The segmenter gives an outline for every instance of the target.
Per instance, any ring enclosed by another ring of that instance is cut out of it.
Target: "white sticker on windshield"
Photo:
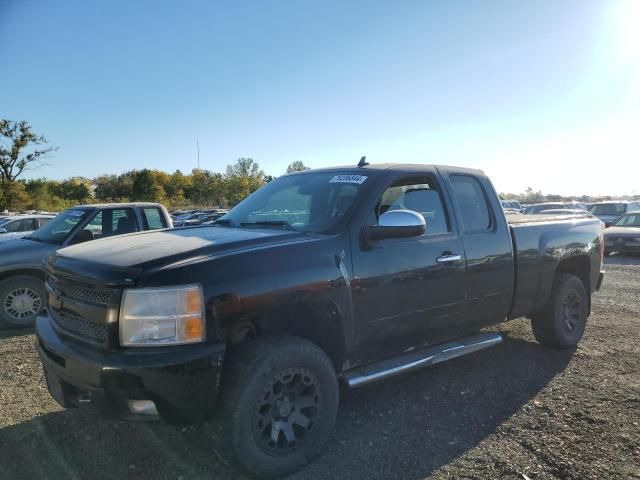
[[[368,177],[367,176],[351,174],[345,174],[341,175],[337,175],[332,178],[329,183],[344,183],[361,184],[365,182]]]
[[[82,210],[71,210],[69,213],[70,216],[77,217],[82,216],[85,212]]]

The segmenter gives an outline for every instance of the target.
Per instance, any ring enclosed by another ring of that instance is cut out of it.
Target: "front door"
[[[358,362],[362,363],[392,356],[455,336],[457,331],[457,319],[462,315],[465,301],[465,268],[462,244],[445,199],[435,171],[423,174],[400,177],[383,190],[366,224],[376,224],[380,215],[386,211],[396,209],[410,209],[424,216],[427,225],[425,235],[408,238],[379,240],[366,245],[353,245],[353,305],[357,324]]]

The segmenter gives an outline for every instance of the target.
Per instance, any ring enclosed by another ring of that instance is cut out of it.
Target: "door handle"
[[[463,257],[459,254],[450,254],[448,253],[443,255],[436,258],[436,262],[439,263],[448,263],[460,261]]]

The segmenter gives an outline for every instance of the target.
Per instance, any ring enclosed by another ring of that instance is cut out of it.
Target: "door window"
[[[99,211],[93,218],[84,228],[84,229],[92,232],[94,239],[101,238],[103,235],[103,212]]]
[[[476,178],[468,175],[461,175],[457,174],[450,177],[453,195],[460,211],[461,219],[464,230],[467,233],[486,231],[490,229],[492,225],[492,219],[484,190]]]
[[[155,208],[143,208],[143,218],[145,225],[145,230],[150,230],[166,228],[167,227],[165,218],[161,213],[159,209],[154,207]]]
[[[441,235],[450,232],[450,226],[443,203],[441,194],[434,180],[428,177],[410,177],[396,182],[386,189],[376,207],[376,218],[388,211],[403,209],[415,211],[424,217],[426,225],[425,236]]]
[[[35,219],[22,219],[20,220],[16,220],[3,225],[2,229],[3,228],[8,232],[20,232],[31,231],[36,230]]]
[[[112,235],[119,235],[136,232],[138,229],[134,211],[128,208],[126,209],[115,209],[110,212],[112,212],[111,227]]]

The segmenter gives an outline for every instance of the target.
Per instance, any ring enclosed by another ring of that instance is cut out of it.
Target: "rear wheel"
[[[296,337],[282,336],[256,339],[238,347],[227,361],[223,383],[221,411],[226,448],[230,449],[236,464],[249,474],[265,478],[276,478],[300,469],[319,453],[334,428],[338,404],[338,385],[334,368],[326,354],[318,347],[310,342]]]
[[[18,275],[9,278],[0,283],[0,326],[7,328],[25,328],[33,326],[37,314],[45,307],[46,297],[43,282],[39,279],[31,276],[23,275]]]
[[[557,274],[555,277],[550,298],[544,309],[533,316],[532,323],[533,332],[538,342],[546,346],[558,348],[572,348],[578,344],[585,330],[588,314],[588,305],[589,299],[584,285],[578,277],[570,274]]]

